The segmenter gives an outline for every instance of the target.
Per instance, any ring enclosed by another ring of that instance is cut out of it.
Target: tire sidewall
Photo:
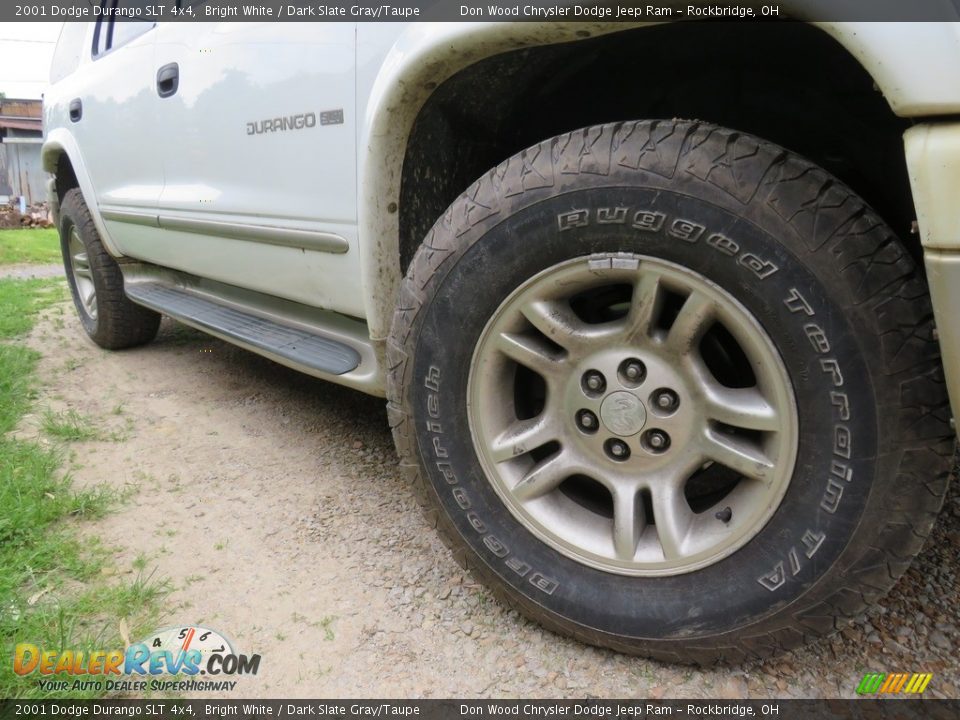
[[[415,351],[407,398],[417,433],[417,450],[427,478],[444,512],[480,562],[514,593],[560,621],[619,637],[661,640],[711,637],[742,628],[798,603],[824,578],[853,538],[877,472],[877,402],[861,343],[864,334],[851,319],[850,300],[828,266],[801,262],[805,249],[790,227],[764,211],[749,213],[705,192],[699,197],[668,187],[617,186],[591,181],[498,214],[493,220],[470,227],[461,251],[452,255],[423,291],[429,297],[416,325]],[[574,258],[618,251],[680,263],[724,288],[752,313],[778,348],[793,383],[799,418],[799,447],[793,479],[778,510],[752,542],[703,570],[670,577],[646,578],[609,574],[580,564],[545,545],[513,517],[484,475],[471,438],[466,403],[471,358],[484,327],[503,301],[522,283],[542,270]],[[638,229],[636,219],[663,218]],[[623,218],[623,222],[600,222],[600,218]]]

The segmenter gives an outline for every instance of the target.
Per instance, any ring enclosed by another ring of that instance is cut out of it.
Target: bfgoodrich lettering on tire
[[[891,232],[864,202],[826,172],[768,142],[715,126],[677,121],[651,121],[597,126],[554,138],[512,157],[477,181],[437,222],[410,266],[395,316],[388,349],[391,423],[403,463],[417,479],[426,508],[458,558],[509,603],[548,627],[594,644],[668,660],[707,663],[763,656],[828,633],[889,589],[919,550],[943,501],[954,441],[922,274]]]

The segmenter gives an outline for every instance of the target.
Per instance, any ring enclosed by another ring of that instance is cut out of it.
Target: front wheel
[[[714,126],[674,121],[602,125],[555,138],[516,155],[478,180],[439,220],[410,266],[389,342],[389,404],[399,453],[418,477],[431,513],[458,557],[507,601],[552,629],[613,649],[671,660],[704,663],[759,657],[829,632],[889,589],[919,550],[943,501],[953,448],[948,409],[923,277],[895,237],[861,200],[826,172],[770,143]]]

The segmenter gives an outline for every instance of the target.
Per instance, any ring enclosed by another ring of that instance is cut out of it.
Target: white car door
[[[356,244],[355,25],[351,23],[202,23],[162,23],[156,31],[155,72],[170,76],[167,96],[159,100],[157,117],[165,182],[158,204],[159,226],[164,230],[161,242],[144,242],[136,256],[203,277],[359,317],[364,316]]]
[[[157,26],[151,21],[117,21],[102,18],[91,26],[85,45],[84,71],[77,74],[68,99],[70,128],[83,152],[83,163],[92,181],[99,207],[111,237],[118,248],[123,251],[133,236],[152,232],[140,219],[155,214],[163,183],[163,171],[156,118],[158,98],[154,73],[154,43]],[[124,8],[145,5],[135,0],[104,0],[103,6]]]

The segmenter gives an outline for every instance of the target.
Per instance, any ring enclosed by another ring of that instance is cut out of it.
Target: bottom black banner
[[[703,718],[750,718],[832,720],[856,719],[911,720],[917,719],[952,720],[960,716],[960,700],[775,700],[761,701],[699,700],[550,700],[410,700],[195,700],[44,700],[30,701],[0,700],[0,720],[11,718],[120,718],[144,717],[177,720],[203,720],[217,718],[325,718],[332,720],[363,718],[414,718],[425,720],[440,720],[504,718],[637,718],[660,717]]]

